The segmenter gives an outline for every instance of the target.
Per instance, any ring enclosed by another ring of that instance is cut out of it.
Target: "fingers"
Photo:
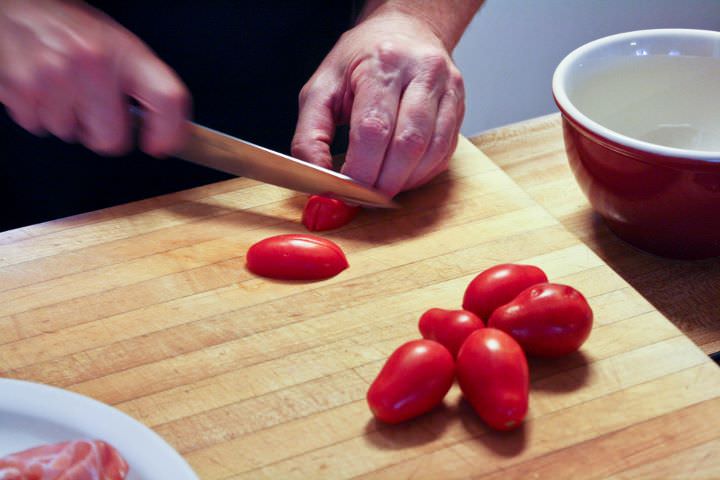
[[[130,140],[128,122],[124,112],[124,101],[115,77],[110,56],[104,53],[100,47],[73,41],[61,45],[56,49],[37,49],[25,58],[17,60],[10,75],[3,79],[2,91],[8,93],[1,98],[14,120],[24,128],[35,134],[41,134],[47,131],[66,141],[78,140],[91,149],[102,154],[119,154],[129,148]]]
[[[126,54],[127,64],[119,65],[114,53],[100,46],[76,45],[64,57],[48,52],[30,61],[18,64],[18,68],[0,82],[0,101],[5,104],[12,118],[25,129],[36,134],[43,134],[46,130],[66,141],[78,140],[91,149],[101,154],[116,155],[124,153],[131,147],[130,122],[127,106],[126,95],[135,97],[142,105],[146,113],[141,136],[141,148],[152,155],[159,156],[170,155],[181,147],[185,138],[190,101],[187,89],[170,69],[145,48]]]
[[[89,148],[99,153],[109,155],[118,155],[127,151],[130,147],[130,126],[124,98],[115,72],[112,55],[99,48],[85,47],[81,54],[77,58],[78,66],[82,74],[77,78],[76,83],[79,93],[74,108],[78,123],[80,140]]]
[[[36,135],[41,136],[47,132],[43,127],[37,115],[34,101],[30,98],[22,98],[17,96],[11,100],[3,102],[9,115],[13,120],[16,123],[29,132]]]
[[[359,181],[374,186],[392,196],[402,191],[420,186],[447,168],[450,157],[455,148],[464,111],[464,87],[460,73],[448,59],[445,54],[426,55],[411,74],[407,69],[395,77],[388,77],[386,70],[370,70],[370,75],[358,84],[352,110],[350,126],[350,143],[343,172]],[[407,85],[401,82],[403,76],[407,76]]]
[[[301,92],[299,100],[299,116],[291,146],[292,155],[313,164],[326,168],[332,168],[332,158],[330,148],[335,132],[335,118],[333,104],[334,98],[331,92],[336,90],[339,86],[339,79],[329,83],[320,81],[307,84]]]
[[[415,170],[426,152],[435,128],[441,92],[447,81],[447,72],[444,58],[438,57],[431,57],[426,63],[426,67],[419,76],[412,80],[403,93],[392,142],[389,146],[376,186],[389,195],[393,196],[401,191]]]
[[[394,133],[375,185],[379,189],[391,196],[395,195],[401,191],[406,181],[415,169],[427,148],[434,129],[434,124],[437,107],[437,100],[424,88],[412,82],[403,94]]]
[[[401,190],[407,190],[419,187],[447,169],[450,159],[456,148],[465,109],[465,95],[463,79],[459,71],[453,67],[446,88],[440,100],[431,141],[426,151],[413,172],[407,179]]]
[[[121,88],[140,103],[145,113],[140,141],[141,149],[151,155],[158,157],[168,156],[181,149],[186,139],[187,131],[187,120],[190,110],[190,96],[188,90],[172,70],[146,48],[137,55],[127,56],[122,67]]]
[[[456,146],[461,122],[461,102],[452,90],[445,93],[441,99],[431,140],[427,149],[412,173],[407,178],[401,190],[407,190],[419,187],[433,178],[447,168],[450,157]]]
[[[63,57],[47,51],[44,56],[44,61],[40,62],[36,77],[39,84],[39,96],[37,97],[36,112],[40,122],[46,130],[65,141],[76,141],[77,122],[73,107],[76,95],[76,89],[71,79],[73,69]]]
[[[375,185],[380,174],[387,149],[391,141],[398,112],[402,85],[399,78],[390,74],[386,76],[372,75],[365,76],[358,83],[353,103],[350,124],[349,143],[345,163],[341,172],[367,185]]]
[[[23,65],[15,64],[12,69],[1,76],[0,83],[0,100],[5,106],[8,113],[12,119],[24,129],[36,135],[42,135],[47,132],[43,127],[40,119],[37,114],[37,93],[38,89],[31,76],[27,72]]]

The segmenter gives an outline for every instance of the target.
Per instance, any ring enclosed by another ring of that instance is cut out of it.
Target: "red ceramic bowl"
[[[663,29],[625,33],[596,40],[572,52],[558,65],[553,78],[553,95],[561,112],[566,151],[572,171],[592,206],[619,237],[644,250],[663,256],[694,259],[720,256],[720,32],[678,29]]]

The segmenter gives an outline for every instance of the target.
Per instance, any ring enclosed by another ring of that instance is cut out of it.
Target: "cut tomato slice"
[[[313,280],[329,278],[336,275],[349,266],[345,255],[340,247],[332,241],[317,236],[305,234],[287,234],[267,238],[251,246],[246,255],[246,263],[249,270],[258,275],[270,278],[289,280]]]
[[[333,198],[320,195],[311,195],[304,208],[302,218],[302,222],[309,231],[322,231],[334,229],[341,227],[348,223],[358,214],[360,207],[350,205],[338,199]]]

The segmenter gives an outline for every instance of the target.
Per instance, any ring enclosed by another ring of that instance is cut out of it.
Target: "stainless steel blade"
[[[331,170],[316,166],[300,160],[196,124],[191,122],[189,140],[183,149],[175,154],[178,158],[221,171],[250,178],[300,192],[329,195],[349,202],[373,207],[394,208],[399,206],[390,198],[376,190],[369,188],[347,176]]]

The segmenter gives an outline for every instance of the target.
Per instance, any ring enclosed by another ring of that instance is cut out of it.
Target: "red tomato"
[[[455,357],[462,344],[469,335],[474,331],[484,327],[482,320],[474,314],[465,310],[447,310],[438,308],[434,308],[427,311],[420,317],[419,324],[419,329],[423,338],[436,341],[446,347],[451,354]]]
[[[491,328],[485,328],[473,332],[461,347],[457,357],[457,376],[459,385],[465,397],[479,416],[491,427],[498,430],[511,430],[519,426],[527,413],[528,405],[529,378],[526,358],[521,348],[514,339],[502,331]]]
[[[16,479],[71,480],[124,480],[128,472],[128,465],[115,449],[105,442],[97,440],[92,441],[80,440],[40,446],[0,458],[0,478]]]
[[[350,222],[356,216],[360,209],[360,206],[351,206],[338,199],[317,195],[311,195],[304,208],[302,216],[302,222],[309,231],[323,231],[338,228]]]
[[[548,283],[543,283],[531,287],[523,291],[511,302],[497,309],[489,319],[488,325],[505,331],[518,341],[527,354],[539,356],[552,357],[568,354],[578,350],[590,334],[593,322],[593,312],[582,294],[570,286]]]
[[[442,402],[444,397],[452,385],[454,377],[454,361],[447,349],[438,343],[430,340],[414,340],[404,344],[393,352],[368,390],[367,401],[374,416],[381,421],[388,423],[399,423],[427,412]]]
[[[246,255],[247,269],[258,275],[271,278],[291,280],[312,280],[328,278],[334,276],[349,266],[346,257],[338,245],[326,239],[312,235],[302,234],[287,234],[267,238],[251,246]]]
[[[501,264],[483,271],[472,280],[465,291],[463,302],[463,308],[472,312],[486,320],[496,308],[511,301],[521,292],[532,285],[548,281],[546,274],[540,268],[530,265],[508,264]]]

